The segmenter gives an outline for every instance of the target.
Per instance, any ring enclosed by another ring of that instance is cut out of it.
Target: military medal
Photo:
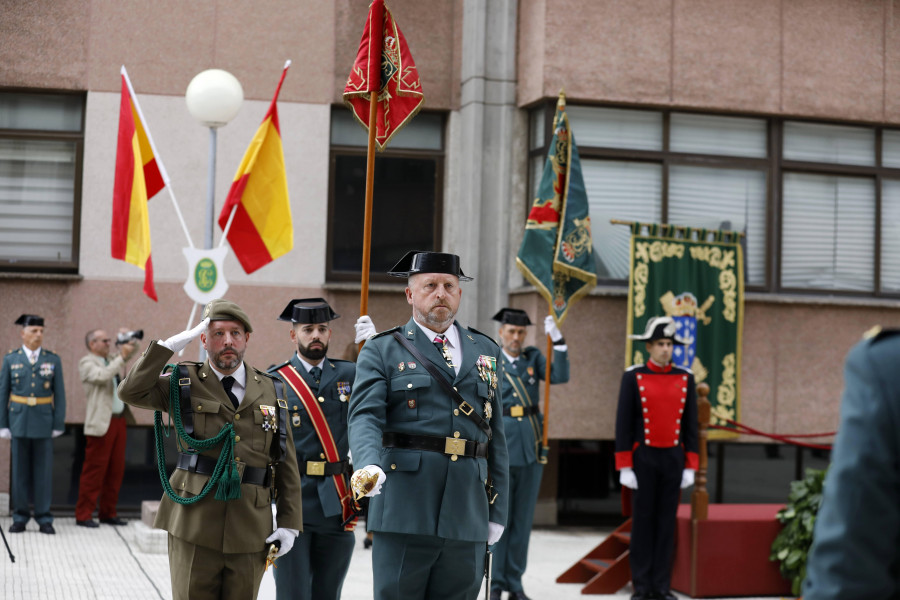
[[[349,399],[351,390],[351,386],[350,382],[337,382],[337,388],[340,395],[339,396],[341,402],[347,402]]]
[[[53,363],[42,363],[40,366],[40,375],[43,377],[48,377],[52,376],[54,371],[54,367]]]
[[[417,365],[415,362],[409,362],[408,365],[410,369],[416,369]]]
[[[260,405],[260,410],[263,416],[263,422],[261,426],[264,431],[274,431],[277,425],[276,414],[276,407],[267,405]]]
[[[301,419],[300,414],[295,412],[292,416],[292,423],[293,427],[300,427],[301,423]]]
[[[404,371],[405,367],[405,363],[404,362],[400,362],[397,368],[399,372],[400,372]]]

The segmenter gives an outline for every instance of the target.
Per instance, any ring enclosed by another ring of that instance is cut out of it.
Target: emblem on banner
[[[183,248],[182,251],[188,263],[188,277],[183,287],[187,295],[198,304],[205,304],[214,299],[224,297],[228,289],[229,285],[225,279],[223,264],[228,251],[227,245],[211,249]]]

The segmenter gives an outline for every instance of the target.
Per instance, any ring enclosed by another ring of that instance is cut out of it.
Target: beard
[[[313,340],[309,346],[303,346],[298,340],[297,345],[298,353],[305,358],[314,361],[320,360],[326,356],[328,347],[328,343],[320,340]],[[315,348],[309,348],[314,344],[319,344],[322,345]]]
[[[448,306],[441,304],[436,304],[431,307],[427,313],[423,313],[417,309],[415,310],[416,316],[416,320],[430,329],[437,332],[443,332],[451,325],[455,317],[455,313]],[[442,317],[438,316],[438,309],[445,308],[446,316]]]
[[[237,368],[243,359],[244,352],[240,352],[233,348],[226,348],[209,357],[211,361],[219,371],[228,371]]]

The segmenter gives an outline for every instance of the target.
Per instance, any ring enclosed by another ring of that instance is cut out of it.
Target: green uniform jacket
[[[222,501],[214,499],[215,489],[194,505],[180,505],[163,494],[154,526],[188,542],[226,553],[246,553],[266,550],[265,538],[272,533],[272,514],[269,489],[253,484],[241,484],[241,499]],[[191,402],[194,414],[194,438],[207,439],[215,436],[228,423],[232,423],[236,435],[234,449],[235,460],[252,467],[265,468],[269,463],[274,444],[278,444],[277,431],[263,429],[264,416],[259,406],[277,406],[274,383],[268,376],[246,364],[247,377],[245,395],[237,412],[208,362],[187,363],[191,381]],[[153,341],[117,389],[120,397],[126,404],[163,412],[169,410],[169,376],[160,374],[173,355],[171,351]],[[302,531],[301,490],[295,453],[289,451],[293,443],[288,427],[287,451],[283,462],[276,467],[275,487],[278,526]],[[210,476],[175,469],[168,481],[180,497],[191,497],[200,493]],[[214,459],[218,458],[220,448],[212,448],[201,453]]]
[[[503,395],[502,402],[505,410],[513,406],[539,406],[540,399],[539,390],[540,386],[539,382],[544,380],[546,371],[546,360],[538,348],[531,346],[524,349],[513,366],[501,352],[503,375]],[[503,420],[509,454],[509,465],[514,466],[523,466],[536,463],[543,436],[543,416],[540,412],[535,415],[517,417],[505,416]],[[551,372],[551,384],[564,383],[569,382],[569,364],[567,351],[554,351]]]
[[[493,434],[486,459],[462,457],[455,461],[445,454],[431,451],[382,448],[382,432],[449,437],[487,443],[487,435],[460,411],[444,390],[404,347],[390,335],[391,330],[368,339],[357,360],[357,374],[350,403],[349,434],[354,465],[358,468],[371,464],[379,465],[387,475],[380,494],[371,498],[367,526],[373,531],[423,535],[466,541],[487,541],[489,521],[506,526],[508,502],[508,455],[501,414],[501,379],[491,401],[493,417],[489,421]],[[440,353],[412,319],[402,328],[395,328],[412,341],[423,355],[444,370],[462,397],[483,417],[489,396],[489,384],[480,377],[475,361],[483,355],[499,360],[500,348],[488,337],[472,329],[464,329],[458,325],[462,350],[461,367],[458,376],[446,364]],[[490,505],[484,488],[490,475],[497,499]]]
[[[34,365],[30,364],[23,347],[11,351],[4,357],[0,374],[0,428],[10,428],[12,437],[25,438],[51,438],[53,430],[60,431],[65,430],[66,401],[61,360],[58,355],[42,348]],[[53,397],[52,403],[31,406],[9,400],[11,394],[20,396],[40,398]]]
[[[355,376],[355,366],[352,362],[325,358],[320,365],[322,373],[317,392],[314,383],[295,353],[289,362],[270,368],[269,375],[278,376],[275,372],[286,364],[292,365],[321,401],[319,403],[336,443],[341,460],[347,460],[349,447],[347,433],[348,405],[352,386]],[[301,470],[304,516],[304,522],[309,525],[321,524],[326,517],[342,515],[342,507],[332,476],[307,476],[305,470]],[[326,461],[323,447],[310,418],[303,404],[290,386],[285,383],[293,439],[298,465],[302,467],[308,461]]]
[[[900,362],[900,331],[890,331],[856,345],[847,356],[844,373],[845,379],[840,423],[824,488],[823,501],[816,520],[812,547],[808,557],[803,597],[808,600],[835,600],[900,599],[900,381],[897,377],[897,366]]]

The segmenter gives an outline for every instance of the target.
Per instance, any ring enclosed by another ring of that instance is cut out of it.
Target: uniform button
[[[197,409],[198,413],[200,411],[202,411],[202,404],[198,404]]]
[[[454,409],[453,412],[454,416],[458,416],[459,415],[459,411],[458,409]]]
[[[686,393],[687,389],[688,388],[682,388],[682,391]]]
[[[397,469],[397,465],[395,464],[391,464],[391,468],[392,470],[396,470]]]
[[[642,397],[641,400],[642,402],[646,402],[647,401],[645,397]]]
[[[679,411],[680,414],[684,412],[684,409],[682,408],[680,408]]]
[[[644,419],[645,423],[649,423],[649,418],[646,418]]]
[[[678,434],[680,434],[680,429],[676,429],[675,433]]]
[[[298,410],[298,406],[296,405],[294,405],[293,408],[294,411],[297,411]]]
[[[325,457],[324,453],[320,453],[320,458],[324,459]]]
[[[321,404],[322,403],[325,401],[324,397],[320,396],[319,398],[318,396],[318,400]]]
[[[454,431],[454,438],[459,438],[460,436],[460,432],[456,431],[455,433]]]
[[[642,377],[639,373],[637,376],[638,381],[639,380],[643,379],[642,378]]]
[[[685,381],[687,380],[687,376],[685,376],[687,375],[683,376],[683,380]]]
[[[643,407],[643,412],[646,413],[650,412],[649,411],[649,409],[645,407],[644,409]]]
[[[237,421],[240,420],[241,417],[240,414],[236,414],[235,416],[235,420]]]
[[[235,443],[240,442],[240,436],[236,435],[235,438]]]
[[[649,434],[650,431],[649,428],[645,428],[645,434]]]
[[[185,487],[185,482],[182,482],[181,487],[183,490]]]
[[[681,403],[685,403],[685,398],[682,398],[680,399]]]
[[[639,389],[640,391],[644,391],[645,390],[644,386],[640,386]]]
[[[451,461],[455,461],[454,462],[458,460],[458,456],[454,454],[455,455],[451,455]]]
[[[517,393],[513,393],[513,397],[518,398],[518,397]]]
[[[408,388],[412,388],[413,386],[413,384],[412,383],[408,383],[407,386]]]
[[[236,455],[234,459],[236,462],[240,462],[241,458],[237,456]]]
[[[458,391],[457,387],[455,385],[453,389],[456,391]]]

